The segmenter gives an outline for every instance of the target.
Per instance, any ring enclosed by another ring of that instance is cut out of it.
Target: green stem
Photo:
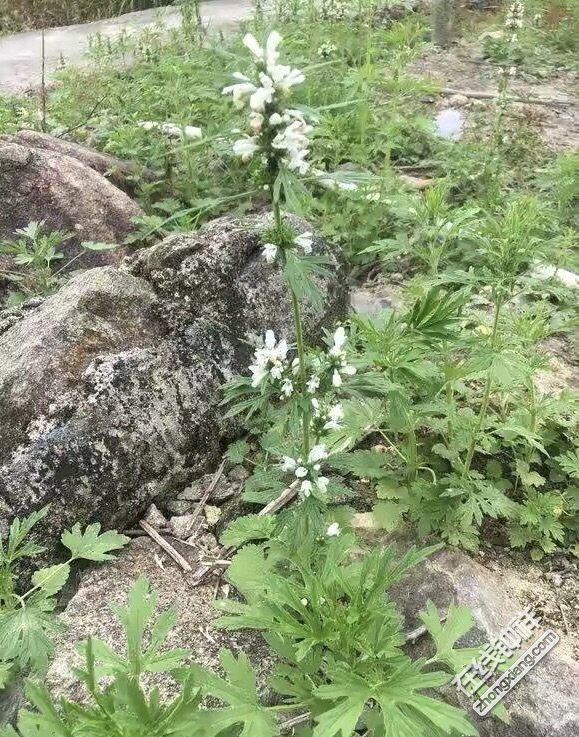
[[[492,387],[492,366],[488,371],[480,410],[476,427],[469,446],[465,460],[462,477],[464,479],[469,473],[473,458],[478,438],[485,422],[489,406]],[[496,346],[496,342],[500,313],[502,302],[501,298],[497,297],[494,316],[493,327],[490,343],[491,351],[494,352]]]
[[[408,434],[408,457],[407,480],[410,483],[414,481],[416,477],[418,453],[416,434],[414,428],[410,428]]]
[[[307,399],[307,392],[306,385],[307,381],[306,372],[305,349],[303,334],[303,329],[299,304],[298,300],[293,290],[290,288],[294,326],[299,362],[300,379],[302,396]],[[302,428],[304,451],[305,456],[309,455],[310,447],[310,411],[302,407]]]

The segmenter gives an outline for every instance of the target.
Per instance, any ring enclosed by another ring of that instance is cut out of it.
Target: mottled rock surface
[[[290,308],[279,269],[264,263],[260,234],[265,219],[253,217],[241,222],[222,217],[197,234],[174,236],[136,255],[124,270],[107,267],[84,272],[35,308],[27,311],[0,338],[0,530],[16,514],[23,515],[49,502],[53,505],[41,532],[45,540],[56,540],[65,526],[97,520],[106,526],[120,528],[133,523],[152,501],[174,498],[195,477],[212,469],[221,454],[223,441],[236,435],[236,425],[222,419],[220,385],[235,373],[246,371],[256,342],[267,327],[291,339]],[[307,338],[319,341],[323,325],[330,326],[345,313],[347,297],[341,264],[326,243],[316,239],[315,251],[330,256],[329,276],[319,282],[324,298],[323,313],[304,309]],[[302,233],[309,226],[297,220],[294,224]]]
[[[258,674],[258,687],[265,693],[266,676],[272,670],[272,656],[259,634],[248,631],[231,632],[214,629],[211,624],[219,614],[214,607],[215,587],[213,582],[193,588],[184,573],[149,538],[134,539],[111,564],[93,569],[83,576],[78,589],[63,613],[62,620],[68,629],[56,641],[56,656],[48,672],[47,683],[55,695],[64,695],[75,700],[84,700],[86,694],[71,669],[80,666],[82,661],[75,648],[77,642],[91,636],[104,640],[108,645],[124,654],[125,637],[121,626],[109,607],[109,603],[125,605],[129,589],[137,577],[145,576],[158,596],[158,612],[173,606],[177,613],[177,624],[170,633],[166,644],[168,648],[184,648],[191,651],[191,660],[210,668],[219,669],[219,649],[227,648],[238,654],[245,651]],[[178,692],[178,685],[165,675],[147,676],[146,685],[158,685],[164,698],[174,698]],[[193,565],[196,554],[192,548],[181,546],[180,551]]]

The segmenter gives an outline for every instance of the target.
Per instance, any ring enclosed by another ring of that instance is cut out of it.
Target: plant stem
[[[464,479],[469,473],[479,435],[482,429],[487,415],[491,392],[493,375],[492,366],[488,371],[480,410],[477,424],[470,443],[464,465],[462,477]],[[498,330],[498,326],[502,301],[501,297],[498,295],[495,305],[495,310],[493,324],[493,328],[490,343],[491,352],[494,352]]]
[[[303,334],[303,329],[299,304],[298,300],[293,290],[290,288],[294,326],[299,363],[300,376],[302,392],[303,396],[306,397],[306,373],[305,348]],[[310,411],[302,407],[302,429],[304,449],[304,453],[307,457],[310,449]]]

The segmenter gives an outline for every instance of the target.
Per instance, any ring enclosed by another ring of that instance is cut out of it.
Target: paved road
[[[180,25],[181,17],[178,7],[166,7],[130,13],[111,19],[76,25],[47,29],[45,35],[45,51],[47,78],[58,66],[61,54],[71,64],[87,63],[86,53],[90,36],[99,33],[106,37],[115,38],[123,32],[136,33],[155,22],[160,17],[166,27],[171,28]],[[30,31],[0,38],[0,94],[18,94],[38,85],[41,78],[41,35],[39,31]],[[207,26],[219,29],[227,29],[247,16],[253,4],[251,0],[211,0],[202,3],[202,16]]]

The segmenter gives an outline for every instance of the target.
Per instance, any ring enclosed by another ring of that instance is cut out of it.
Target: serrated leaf
[[[478,655],[480,648],[463,648],[455,649],[456,642],[473,627],[473,619],[470,611],[467,607],[451,605],[448,610],[446,621],[442,622],[436,605],[429,599],[425,610],[419,614],[421,620],[434,641],[437,651],[435,656],[438,661],[446,663],[455,673],[459,672],[470,660]]]
[[[226,546],[238,547],[249,541],[264,539],[270,539],[274,533],[277,523],[275,515],[261,515],[253,514],[240,517],[233,521],[223,533],[220,539],[221,543]]]
[[[350,473],[360,478],[369,478],[378,479],[386,477],[390,474],[390,470],[389,465],[390,461],[389,457],[385,454],[369,450],[358,450],[347,453],[340,453],[332,455],[326,461],[329,466],[343,473]]]
[[[270,567],[261,548],[255,545],[246,545],[235,554],[227,571],[227,579],[242,593],[247,597],[251,596],[264,591],[267,573]]]
[[[70,574],[70,565],[66,563],[64,564],[58,564],[37,570],[32,577],[32,582],[34,586],[38,586],[46,595],[53,595],[59,592],[65,584]]]
[[[230,461],[235,464],[241,464],[250,451],[250,444],[245,440],[238,440],[228,446],[225,456]]]
[[[53,605],[51,601],[33,597],[28,601],[26,606],[15,610],[0,612],[0,651],[4,660],[13,660],[22,670],[29,666],[40,672],[45,670],[53,650],[51,635],[61,630],[61,626],[51,612]]]
[[[101,525],[97,522],[88,526],[83,533],[79,524],[75,524],[71,531],[66,531],[62,534],[61,541],[71,552],[72,558],[80,558],[93,561],[104,561],[112,559],[111,551],[119,550],[131,540],[127,537],[114,531],[107,531],[100,534]]]
[[[372,512],[375,519],[381,528],[388,532],[393,530],[400,525],[403,514],[407,512],[409,508],[408,505],[397,502],[387,501],[380,501],[374,505]]]

